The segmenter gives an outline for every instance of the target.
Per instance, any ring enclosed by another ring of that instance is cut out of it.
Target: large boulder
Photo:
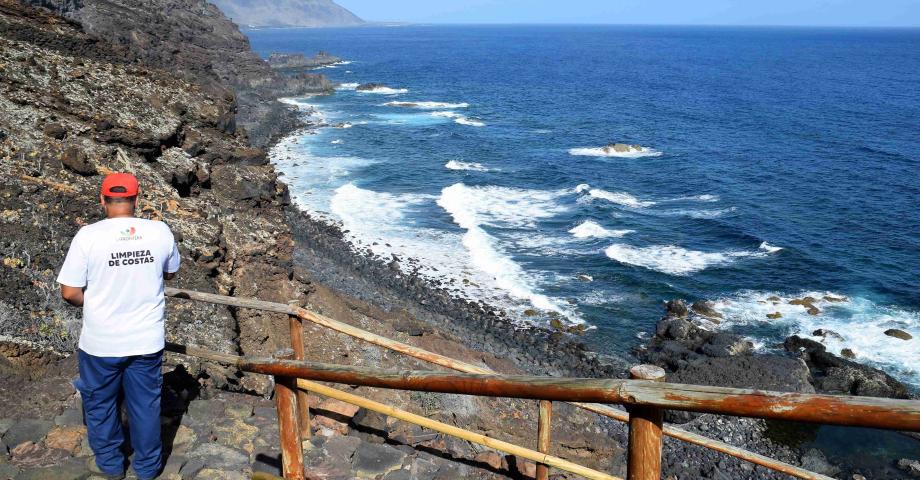
[[[910,340],[914,337],[909,333],[899,329],[889,329],[884,332],[885,335],[903,340]]]
[[[666,302],[666,316],[668,317],[681,318],[685,318],[689,316],[689,312],[683,300],[678,299],[674,299]]]
[[[43,134],[49,137],[60,140],[65,138],[67,134],[67,129],[61,124],[56,122],[44,124],[43,130]]]
[[[715,320],[722,319],[723,315],[715,309],[712,302],[704,301],[695,301],[691,306],[691,310],[695,313],[702,316],[706,317],[711,320]]]
[[[61,162],[63,166],[72,171],[81,175],[86,176],[94,175],[97,173],[95,165],[90,161],[83,149],[77,146],[70,146],[64,150],[61,156]]]

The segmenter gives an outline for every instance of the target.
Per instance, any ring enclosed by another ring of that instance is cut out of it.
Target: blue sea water
[[[824,341],[833,352],[850,347],[858,357],[920,388],[920,62],[920,30],[587,26],[409,26],[341,29],[248,30],[247,34],[258,53],[327,51],[348,61],[319,71],[341,85],[333,95],[288,100],[329,127],[292,136],[275,147],[272,157],[302,207],[344,224],[353,240],[382,255],[416,259],[421,273],[453,284],[457,295],[486,299],[526,322],[547,322],[553,317],[591,327],[584,339],[599,350],[625,355],[652,332],[666,299],[711,300],[724,318],[708,326],[744,333],[766,350],[793,332]],[[787,301],[807,295],[816,298],[817,316]],[[908,331],[915,339],[906,341],[883,334],[890,327]],[[357,92],[355,86],[369,81],[388,85],[374,92]],[[643,149],[603,151],[609,143],[637,144]],[[832,329],[841,336],[813,337],[818,328]]]

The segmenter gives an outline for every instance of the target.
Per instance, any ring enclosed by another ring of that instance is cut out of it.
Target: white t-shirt
[[[174,273],[179,269],[180,258],[172,233],[167,225],[161,222],[137,218],[121,217],[107,219],[82,227],[73,239],[57,280],[61,284],[73,287],[84,287],[83,324],[78,348],[91,355],[105,357],[118,357],[156,353],[165,347],[165,324],[164,272]]]

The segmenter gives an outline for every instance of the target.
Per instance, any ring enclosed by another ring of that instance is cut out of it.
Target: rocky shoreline
[[[706,302],[697,302],[690,309],[679,299],[665,304],[666,314],[658,323],[653,338],[635,351],[635,360],[595,354],[576,336],[537,326],[523,327],[493,306],[454,297],[444,287],[416,274],[405,274],[399,263],[412,260],[375,257],[370,250],[353,246],[340,227],[289,206],[288,215],[298,246],[295,250],[295,263],[308,271],[315,280],[343,294],[368,301],[397,314],[402,312],[461,338],[468,347],[509,359],[524,371],[536,374],[622,378],[630,365],[641,362],[663,366],[672,382],[808,393],[823,393],[908,398],[912,396],[904,385],[882,371],[829,353],[821,343],[795,336],[789,337],[779,353],[755,353],[751,342],[741,335],[702,328],[714,313]],[[846,474],[844,478],[900,478],[904,471],[896,467],[901,459],[893,458],[888,468],[872,470],[855,465],[832,465],[818,447],[781,434],[787,428],[782,423],[671,411],[665,420],[681,424],[683,428],[749,448],[760,453],[828,475]],[[755,473],[743,462],[716,456],[692,446],[671,441],[668,454],[686,460],[667,463],[666,471],[680,478],[786,478],[762,470]],[[607,425],[614,432],[623,426]]]
[[[471,348],[513,359],[519,367],[532,373],[589,377],[625,378],[629,365],[626,360],[593,352],[575,336],[544,328],[523,326],[498,308],[451,295],[446,285],[436,284],[416,273],[405,275],[399,265],[409,259],[375,257],[369,250],[360,251],[347,240],[341,228],[290,206],[287,213],[298,247],[295,251],[295,264],[308,270],[316,280],[346,295],[372,302],[394,312],[406,311],[416,317],[422,316],[434,327],[465,338]]]

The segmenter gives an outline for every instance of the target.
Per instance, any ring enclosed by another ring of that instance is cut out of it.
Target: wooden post
[[[641,406],[628,406],[629,418],[629,428],[627,480],[660,480],[661,473],[662,430],[663,414],[661,408]],[[632,379],[662,382],[665,377],[665,372],[662,368],[652,365],[639,365],[630,369],[630,375]]]
[[[279,427],[282,457],[282,469],[284,480],[304,480],[305,476],[303,460],[302,441],[301,433],[297,419],[297,398],[295,392],[297,391],[296,378],[290,377],[274,376],[275,386],[274,390]],[[279,359],[292,359],[294,355],[289,351],[282,351],[274,356]]]
[[[297,402],[297,418],[301,433],[302,439],[310,439],[312,434],[311,423],[309,412],[309,401],[307,392],[299,389],[296,390]],[[294,359],[299,360],[305,360],[303,333],[303,322],[301,318],[295,315],[289,315],[291,345],[294,353]]]
[[[538,434],[538,451],[545,454],[550,454],[552,414],[552,401],[540,400],[539,405]],[[536,467],[536,480],[548,480],[549,470],[549,466],[543,463],[538,463]]]

